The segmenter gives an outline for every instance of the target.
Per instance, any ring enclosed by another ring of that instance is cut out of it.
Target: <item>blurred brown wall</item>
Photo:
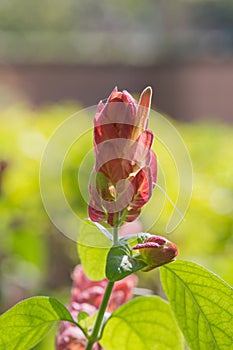
[[[233,61],[226,62],[204,62],[184,64],[168,64],[145,67],[116,65],[108,66],[101,66],[54,64],[34,64],[0,65],[0,84],[16,91],[34,105],[38,105],[57,102],[64,100],[78,100],[85,106],[95,105],[99,100],[108,96],[112,88],[117,85],[119,89],[126,89],[132,92],[140,92],[146,85],[151,85],[154,90],[154,96],[153,103],[156,109],[174,118],[187,121],[205,119],[215,119],[233,122]]]

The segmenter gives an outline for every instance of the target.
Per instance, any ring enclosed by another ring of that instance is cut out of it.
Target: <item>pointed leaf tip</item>
[[[15,350],[26,350],[34,348],[38,342],[42,340],[43,338],[50,330],[57,321],[68,321],[74,323],[74,321],[71,315],[64,305],[54,298],[41,296],[39,297],[33,297],[22,301],[17,304],[0,316],[0,330],[1,334],[0,339],[0,349]]]

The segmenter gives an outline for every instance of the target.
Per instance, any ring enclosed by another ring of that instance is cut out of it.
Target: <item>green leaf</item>
[[[116,281],[120,280],[129,275],[145,267],[146,263],[142,261],[131,255],[131,250],[127,244],[123,245],[121,245],[112,247],[109,252],[107,258],[106,270],[106,274],[107,278],[111,281]]]
[[[194,350],[225,350],[233,349],[233,289],[217,276],[195,263],[178,260],[161,268],[161,278],[164,289],[173,310],[176,318],[189,346]]]
[[[87,313],[87,317],[83,318],[80,320],[79,321],[79,325],[85,333],[85,334],[88,339],[88,332],[92,329],[93,329],[94,324],[97,316],[97,311],[93,316],[89,316]],[[83,313],[82,311],[81,313]]]
[[[48,297],[32,297],[34,298],[27,299],[19,303],[0,316],[0,350],[25,350],[30,349],[36,345],[49,331],[57,321],[63,320],[75,323],[72,317],[64,305],[54,298]]]
[[[78,321],[79,323],[89,317],[90,317],[88,313],[86,312],[82,312],[82,311],[78,313]]]
[[[119,242],[120,244],[124,244],[128,243],[130,247],[131,247],[139,243],[143,243],[146,239],[152,236],[151,234],[142,232],[141,233],[126,235],[122,237],[120,237]]]
[[[84,221],[80,229],[78,239],[78,251],[81,262],[84,269],[85,273],[90,280],[96,281],[101,280],[105,278],[105,271],[106,261],[107,255],[112,244],[110,237],[106,236],[111,234],[102,226],[99,224],[95,224],[89,221]]]
[[[182,344],[181,333],[174,319],[174,317],[167,302],[156,296],[150,297],[138,297],[125,304],[115,311],[106,323],[103,332],[103,336],[100,342],[105,350],[166,350],[182,350]]]

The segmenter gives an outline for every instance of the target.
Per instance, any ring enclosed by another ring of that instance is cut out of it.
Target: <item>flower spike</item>
[[[157,176],[157,163],[155,153],[151,150],[153,139],[153,133],[147,130],[148,119],[151,102],[152,90],[149,86],[142,93],[138,105],[133,97],[125,90],[121,92],[115,87],[104,105],[102,100],[98,106],[96,115],[94,119],[94,143],[96,162],[93,172],[93,180],[89,187],[90,195],[89,212],[89,216],[92,221],[99,222],[106,222],[112,226],[118,225],[124,221],[129,222],[135,220],[140,214],[141,209],[148,201],[152,194],[152,190],[155,184]]]

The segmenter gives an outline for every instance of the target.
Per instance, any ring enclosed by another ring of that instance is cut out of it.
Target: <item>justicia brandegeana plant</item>
[[[96,234],[97,240],[103,235],[109,244],[105,247],[85,245],[82,239],[79,243],[79,250],[82,266],[77,266],[73,274],[73,283],[70,304],[66,307],[53,297],[35,297],[27,299],[17,304],[0,317],[0,350],[26,350],[34,347],[57,321],[62,321],[56,340],[56,350],[145,350],[179,350],[187,348],[183,341],[183,335],[190,349],[199,350],[214,349],[225,350],[232,349],[233,339],[233,289],[217,276],[197,264],[180,260],[172,262],[177,254],[177,246],[163,237],[143,232],[122,237],[118,234],[124,224],[125,233],[129,224],[139,217],[142,208],[150,199],[157,177],[157,163],[155,153],[151,150],[154,134],[148,130],[148,122],[152,91],[149,87],[143,91],[137,104],[133,97],[126,91],[120,92],[115,88],[105,104],[100,101],[94,121],[94,144],[96,161],[90,185],[89,222],[84,223],[84,233],[88,242],[88,234],[90,230]],[[141,296],[130,300],[138,280],[133,273],[140,270],[149,271],[160,266],[162,286],[170,303],[157,296]],[[104,266],[104,273],[99,273],[100,266]],[[91,278],[87,277],[91,273]]]
[[[156,156],[152,149],[153,133],[148,130],[148,123],[152,91],[149,86],[142,92],[137,106],[135,99],[127,91],[119,92],[117,88],[113,90],[105,104],[100,100],[94,120],[94,144],[96,163],[93,172],[94,181],[90,185],[89,219],[94,222],[108,223],[113,228],[113,247],[108,254],[106,270],[106,275],[109,280],[108,287],[111,291],[115,281],[119,280],[142,268],[146,271],[167,263],[173,260],[177,254],[177,247],[166,239],[161,237],[144,234],[139,238],[141,243],[132,247],[119,241],[118,236],[118,229],[122,223],[134,221],[140,214],[142,208],[150,199],[157,177],[157,163]],[[92,344],[97,340],[104,316],[99,313],[87,349],[91,349]],[[133,256],[133,250],[138,250],[140,254]],[[108,299],[110,295],[105,294],[104,300]]]

